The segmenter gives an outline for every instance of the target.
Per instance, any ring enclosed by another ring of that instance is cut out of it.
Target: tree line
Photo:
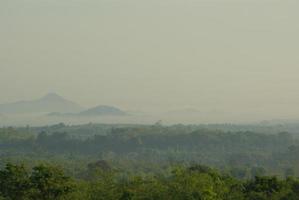
[[[214,169],[200,165],[192,165],[187,167],[177,166],[172,166],[171,171],[169,175],[126,176],[121,176],[114,170],[106,165],[104,161],[102,161],[90,166],[87,174],[79,179],[65,175],[62,169],[56,166],[41,164],[30,169],[26,169],[24,165],[16,165],[8,163],[0,171],[0,199],[3,200],[94,200],[298,200],[299,194],[299,178],[289,177],[285,179],[280,179],[274,176],[256,176],[255,178],[247,180],[239,180],[227,174],[221,173]]]
[[[36,128],[37,132],[25,128],[21,129],[7,128],[0,129],[0,160],[18,160],[16,159],[38,160],[46,158],[64,160],[73,163],[75,169],[79,159],[86,163],[85,158],[90,158],[90,162],[100,159],[109,160],[129,160],[129,162],[143,162],[158,163],[168,162],[169,164],[179,162],[184,163],[196,162],[215,167],[219,169],[233,168],[232,175],[241,178],[249,178],[254,177],[257,171],[265,171],[265,174],[274,174],[283,176],[294,175],[299,175],[299,142],[293,135],[286,132],[282,132],[275,134],[265,134],[248,131],[234,132],[218,130],[204,129],[194,129],[194,127],[184,126],[172,126],[168,127],[159,125],[153,126],[140,126],[110,127],[106,125],[94,127],[89,125],[70,127],[61,124],[55,126],[43,128]],[[87,137],[82,137],[85,132],[94,134]]]

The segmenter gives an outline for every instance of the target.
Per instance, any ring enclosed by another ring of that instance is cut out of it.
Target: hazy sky
[[[49,92],[55,92],[86,106],[101,104],[115,105],[125,109],[140,110],[162,109],[166,110],[184,107],[191,107],[208,110],[219,110],[237,112],[266,112],[277,115],[299,115],[299,22],[299,2],[294,0],[89,0],[0,0],[0,103],[37,98]]]

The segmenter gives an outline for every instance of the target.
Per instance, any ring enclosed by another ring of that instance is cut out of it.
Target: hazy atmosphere
[[[0,0],[0,200],[299,200],[299,22],[299,0]]]
[[[137,112],[166,112],[184,109],[195,109],[200,112],[210,113],[209,120],[213,122],[213,113],[225,113],[228,122],[242,119],[252,121],[282,118],[292,119],[299,118],[299,96],[297,90],[298,80],[299,22],[298,1],[292,0],[196,0],[128,0],[124,1],[116,0],[86,0],[0,0],[0,7],[0,103],[37,99],[52,91],[85,107],[101,105],[110,105]]]

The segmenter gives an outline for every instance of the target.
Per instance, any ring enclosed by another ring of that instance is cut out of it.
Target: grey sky
[[[133,110],[170,109],[185,107],[192,107],[209,110],[264,112],[271,114],[286,116],[299,116],[299,96],[298,92],[299,78],[299,38],[299,5],[298,0],[144,0],[0,0],[0,103],[39,97],[49,92],[56,92],[85,106],[104,104],[114,105]]]

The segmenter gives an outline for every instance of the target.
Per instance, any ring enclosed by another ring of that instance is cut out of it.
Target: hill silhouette
[[[7,114],[18,114],[32,113],[53,112],[79,112],[83,110],[83,108],[78,104],[72,101],[66,99],[62,97],[55,93],[50,93],[46,95],[39,99],[26,101],[19,101],[12,103],[0,104],[0,113]]]

